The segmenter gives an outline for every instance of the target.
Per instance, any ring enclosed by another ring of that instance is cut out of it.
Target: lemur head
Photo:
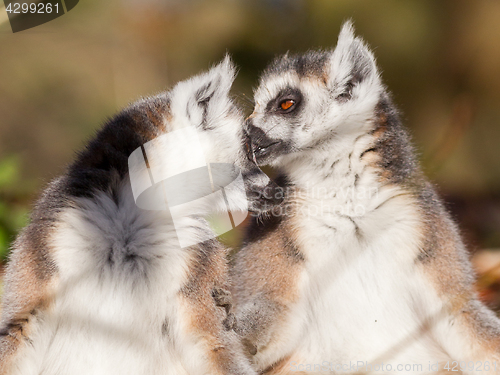
[[[228,55],[224,60],[207,72],[200,74],[189,79],[178,83],[169,94],[172,119],[171,132],[187,126],[191,126],[196,129],[198,135],[203,141],[204,152],[208,162],[222,162],[233,163],[240,150],[238,140],[242,138],[238,124],[242,124],[242,115],[230,98],[229,93],[236,74],[236,69]]]
[[[236,74],[236,69],[228,55],[224,60],[207,72],[177,84],[169,94],[171,117],[171,131],[179,130],[188,126],[195,130],[197,139],[200,143],[206,163],[211,165],[212,182],[216,188],[226,184],[235,176],[232,171],[227,169],[232,165],[237,166],[241,171],[248,199],[250,211],[262,211],[279,202],[274,199],[277,185],[269,179],[267,175],[259,169],[251,157],[246,154],[243,126],[244,119],[240,111],[230,98],[229,93]],[[184,143],[177,146],[175,153],[182,154],[184,146],[189,146]],[[188,151],[184,156],[184,160],[195,157]]]
[[[354,35],[351,22],[346,22],[341,29],[336,48],[332,51],[311,52],[298,56],[290,56],[286,55],[276,59],[267,69],[260,80],[260,84],[255,93],[255,110],[246,122],[246,129],[251,139],[258,164],[281,166],[294,160],[295,156],[325,145],[342,148],[342,142],[368,129],[381,93],[384,89],[381,83],[373,55],[360,38]]]

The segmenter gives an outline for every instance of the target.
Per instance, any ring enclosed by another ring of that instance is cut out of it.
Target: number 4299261
[[[59,4],[43,3],[9,3],[6,9],[7,12],[16,14],[27,13],[53,13],[51,12],[59,13]]]

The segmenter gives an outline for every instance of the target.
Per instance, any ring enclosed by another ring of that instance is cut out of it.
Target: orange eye
[[[280,103],[280,108],[283,110],[287,110],[292,107],[295,103],[295,101],[290,99],[288,100],[284,100],[284,101]]]

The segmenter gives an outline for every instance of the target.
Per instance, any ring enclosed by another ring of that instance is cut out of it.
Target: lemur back
[[[33,210],[30,223],[16,240],[6,272],[0,344],[0,374],[254,374],[231,325],[230,302],[223,291],[228,290],[226,248],[215,238],[182,249],[178,240],[181,234],[202,240],[211,229],[206,220],[198,215],[188,216],[176,228],[168,210],[149,211],[139,208],[135,202],[129,177],[129,156],[146,143],[164,134],[190,126],[197,129],[208,163],[235,163],[245,174],[248,170],[263,185],[250,188],[265,188],[265,175],[250,163],[242,151],[241,115],[227,96],[236,71],[228,58],[207,73],[178,84],[172,91],[139,101],[120,113],[101,130],[63,176],[50,184]],[[170,150],[164,150],[162,163],[186,163]],[[245,208],[246,200],[229,199],[232,209]]]
[[[236,256],[232,273],[238,330],[244,337],[257,369],[271,375],[301,371],[315,373],[343,372],[352,373],[383,373],[404,372],[417,374],[448,373],[452,367],[466,373],[500,373],[500,321],[477,298],[473,285],[474,276],[459,232],[432,186],[422,174],[410,142],[388,93],[380,79],[373,55],[361,40],[353,35],[352,27],[348,22],[342,29],[336,49],[278,58],[264,73],[255,95],[256,106],[246,125],[258,164],[276,166],[286,181],[284,203],[267,222],[253,222],[246,244]],[[468,363],[464,369],[459,361]]]

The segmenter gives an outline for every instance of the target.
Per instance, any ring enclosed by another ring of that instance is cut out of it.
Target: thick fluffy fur
[[[135,205],[128,174],[128,157],[136,148],[161,135],[188,125],[197,127],[208,163],[236,163],[243,171],[252,166],[242,150],[242,117],[227,96],[236,71],[228,58],[207,73],[178,84],[172,91],[135,103],[108,122],[63,176],[51,183],[34,209],[29,225],[15,242],[6,272],[0,342],[0,374],[7,374],[254,374],[227,317],[230,304],[223,292],[227,287],[226,249],[215,239],[186,248],[180,248],[177,233],[198,238],[211,228],[200,216],[186,217],[176,232],[168,211],[145,211]],[[184,163],[170,150],[163,150],[164,163]],[[246,201],[231,200],[232,209],[246,208]],[[255,179],[266,185],[265,174]],[[252,177],[260,174],[252,170]]]
[[[352,25],[343,26],[336,50],[280,57],[266,71],[255,94],[256,108],[246,125],[259,163],[277,166],[285,178],[286,202],[265,225],[253,223],[247,243],[237,255],[232,272],[238,329],[244,337],[257,369],[266,373],[294,373],[298,371],[356,373],[436,373],[438,363],[440,372],[449,373],[443,367],[461,369],[456,361],[466,361],[468,369],[463,373],[500,373],[500,323],[493,313],[479,302],[473,288],[473,273],[457,228],[430,184],[421,173],[408,138],[378,73],[373,55],[359,38],[353,35]],[[288,100],[294,101],[291,109],[280,107]]]

